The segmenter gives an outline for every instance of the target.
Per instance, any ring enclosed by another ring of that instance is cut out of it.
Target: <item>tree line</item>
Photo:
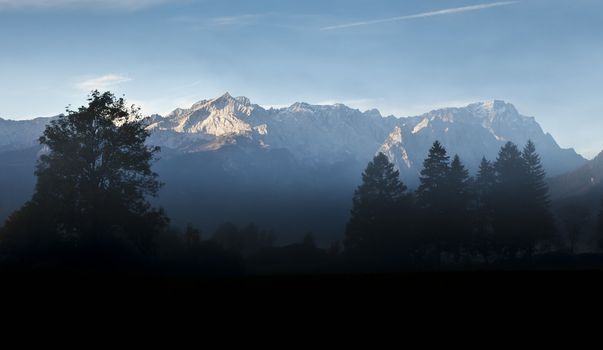
[[[486,264],[503,261],[528,260],[536,254],[550,251],[558,237],[555,219],[552,212],[545,172],[533,141],[528,141],[523,149],[510,142],[502,146],[494,163],[483,157],[476,177],[471,177],[457,154],[451,158],[440,142],[436,141],[431,148],[420,173],[420,186],[412,193],[400,179],[399,173],[385,155],[380,153],[370,162],[362,175],[362,183],[355,191],[351,216],[346,228],[345,249],[348,254],[364,262],[372,260],[381,264],[415,266],[440,266],[444,264]],[[585,221],[567,220],[570,233],[580,231]],[[603,238],[603,203],[598,228]],[[576,241],[572,239],[571,247],[572,253]]]
[[[182,232],[175,231],[163,209],[152,207],[148,200],[157,195],[162,185],[152,168],[160,149],[146,144],[149,132],[139,110],[109,92],[93,91],[87,105],[68,112],[50,123],[39,140],[44,149],[36,168],[37,183],[32,198],[21,208],[11,215],[0,230],[0,269],[79,270],[123,271],[130,269],[168,273],[241,274],[248,272],[315,272],[430,268],[489,264],[504,261],[526,260],[550,248],[555,232],[555,224],[545,180],[546,176],[534,144],[529,141],[522,150],[512,143],[504,144],[494,162],[483,159],[476,176],[472,178],[458,156],[450,157],[438,141],[433,144],[420,172],[420,185],[416,191],[410,191],[386,156],[380,153],[368,165],[362,175],[362,182],[354,193],[350,219],[346,227],[343,246],[336,241],[327,250],[317,246],[310,232],[301,242],[282,247],[275,246],[275,234],[251,224],[241,227],[228,223],[219,227],[209,239],[203,239],[200,230],[190,225]],[[579,231],[582,215],[578,211],[566,221],[573,231]],[[603,200],[598,229],[603,239]]]

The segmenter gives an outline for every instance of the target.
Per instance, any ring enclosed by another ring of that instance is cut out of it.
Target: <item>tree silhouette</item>
[[[446,190],[446,185],[450,170],[449,163],[449,157],[444,147],[436,140],[430,149],[428,156],[424,161],[422,170],[420,174],[420,185],[417,191],[417,198],[419,206],[423,208],[428,208],[433,211],[443,212],[446,208],[447,195]]]
[[[394,166],[383,153],[378,153],[368,165],[362,175],[362,184],[356,189],[353,199],[353,207],[351,211],[351,217],[346,227],[344,244],[346,251],[352,251],[361,248],[373,247],[388,241],[386,237],[394,235],[401,229],[397,224],[404,221],[408,214],[407,210],[410,205],[411,197],[407,192],[407,188],[400,180],[399,173]]]
[[[522,153],[522,157],[525,161],[527,174],[525,178],[527,183],[524,195],[525,201],[523,204],[527,211],[528,219],[524,222],[526,229],[536,242],[551,239],[555,230],[554,221],[550,209],[549,190],[546,181],[546,173],[541,163],[540,156],[537,154],[535,144],[530,140],[527,143]]]
[[[470,240],[471,226],[471,222],[470,203],[473,197],[471,179],[468,172],[462,163],[458,155],[455,155],[450,165],[446,188],[448,197],[446,214],[447,218],[447,227],[444,231],[447,233],[445,239],[447,242],[449,251],[453,254],[456,260],[460,257],[462,246],[467,244]]]
[[[186,228],[184,235],[185,241],[188,246],[194,246],[200,244],[201,240],[201,231],[193,226],[193,225],[189,223]]]
[[[502,147],[494,167],[496,171],[496,181],[494,200],[494,221],[497,237],[508,257],[512,258],[520,253],[528,257],[534,253],[538,243],[549,240],[554,232],[554,224],[552,215],[550,211],[550,204],[546,182],[546,174],[543,168],[534,144],[529,140],[522,153],[515,145],[509,142]]]
[[[494,224],[496,235],[497,245],[501,252],[509,258],[513,258],[531,243],[525,230],[524,221],[526,219],[524,201],[527,188],[526,176],[527,172],[527,165],[521,153],[515,144],[508,142],[503,146],[499,152],[498,157],[494,165],[496,172],[496,183],[494,199]]]
[[[127,107],[124,98],[117,98],[109,92],[101,93],[94,90],[88,98],[88,106],[82,106],[76,111],[71,110],[50,123],[39,140],[46,150],[40,158],[36,170],[37,182],[34,194],[29,202],[9,219],[5,227],[5,239],[21,239],[33,244],[34,241],[53,239],[72,242],[78,247],[99,246],[111,241],[125,242],[140,252],[149,252],[152,248],[154,232],[163,228],[168,222],[162,211],[153,209],[146,199],[150,196],[156,196],[161,185],[151,168],[151,164],[160,148],[147,146],[145,142],[150,133],[145,129],[146,121],[135,106]]]
[[[262,249],[272,247],[275,241],[275,235],[270,231],[264,230],[260,230],[255,224],[251,223],[246,226],[242,229],[239,229],[236,225],[227,222],[221,225],[215,232],[212,238],[212,240],[228,251],[235,252],[240,254],[246,256],[256,253]]]
[[[601,206],[600,211],[598,217],[598,222],[597,224],[599,240],[598,239],[599,246],[602,250],[603,248],[603,197],[601,200]]]
[[[484,157],[481,161],[476,179],[474,184],[475,194],[475,231],[476,235],[473,241],[473,247],[475,251],[481,255],[485,263],[488,263],[492,252],[493,236],[493,196],[496,185],[496,172],[493,164]]]
[[[436,259],[439,265],[444,245],[444,234],[448,228],[450,191],[449,180],[450,172],[449,157],[444,147],[436,140],[430,149],[428,156],[424,161],[420,179],[420,185],[417,190],[417,202],[422,214],[422,219],[425,238],[428,244],[434,246]]]
[[[569,249],[571,254],[574,254],[577,243],[585,227],[589,222],[591,218],[591,213],[588,208],[577,204],[571,204],[561,208],[561,219],[568,234],[569,242]]]

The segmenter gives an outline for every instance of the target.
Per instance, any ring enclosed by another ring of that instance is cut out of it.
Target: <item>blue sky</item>
[[[360,109],[377,108],[385,115],[415,115],[439,107],[464,105],[478,100],[502,99],[515,104],[522,114],[536,117],[546,131],[551,132],[562,146],[575,148],[589,158],[603,149],[603,0],[523,0],[519,1],[457,0],[388,1],[384,0],[304,0],[0,0],[0,118],[21,119],[59,114],[68,105],[80,106],[91,88],[109,89],[142,106],[146,113],[164,113],[176,107],[186,107],[198,100],[229,92],[234,95],[245,95],[256,103],[267,106],[283,106],[298,101],[317,103],[341,102]]]

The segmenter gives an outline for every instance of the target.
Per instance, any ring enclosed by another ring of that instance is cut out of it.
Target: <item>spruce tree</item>
[[[528,217],[525,223],[527,232],[535,242],[551,239],[555,231],[554,220],[550,210],[549,190],[546,181],[546,173],[541,163],[540,157],[536,151],[536,147],[532,141],[528,141],[522,153],[522,157],[526,165],[526,191],[524,195],[525,200],[524,205],[527,210]]]
[[[402,228],[398,225],[404,220],[405,212],[410,205],[411,198],[406,187],[400,179],[399,173],[394,166],[383,153],[379,153],[368,165],[362,175],[362,183],[355,191],[353,199],[353,207],[351,211],[351,217],[346,227],[344,244],[346,250],[351,251],[363,248],[374,247],[386,241],[388,236],[393,235]]]
[[[417,203],[421,211],[423,231],[426,246],[433,249],[433,253],[438,264],[441,262],[441,255],[446,245],[444,241],[444,233],[448,230],[449,199],[450,190],[448,178],[450,174],[449,156],[448,156],[445,148],[436,140],[430,150],[427,158],[424,160],[420,178],[420,185],[417,190]]]
[[[450,165],[448,180],[448,189],[451,195],[452,207],[459,209],[467,208],[472,197],[471,188],[471,179],[467,170],[461,161],[458,155],[455,155]]]
[[[480,163],[477,176],[475,182],[479,197],[481,199],[485,199],[490,196],[496,184],[496,171],[493,164],[484,157],[483,157]],[[480,202],[485,202],[482,200],[480,200]]]
[[[497,180],[495,195],[495,225],[497,233],[497,238],[500,238],[509,257],[514,257],[519,253],[528,256],[532,255],[540,242],[545,242],[552,237],[554,230],[554,224],[551,212],[545,173],[535,146],[533,142],[529,141],[521,153],[515,144],[509,142],[502,147],[495,165]]]
[[[523,183],[525,179],[526,169],[527,166],[517,146],[511,142],[507,142],[500,150],[496,162],[493,164],[497,175],[497,183],[502,186],[516,187]]]
[[[492,224],[493,218],[493,195],[496,184],[496,172],[493,164],[484,157],[481,161],[474,186],[475,196],[475,236],[473,242],[473,247],[477,253],[481,255],[485,262],[488,263],[491,254],[492,246],[492,238],[493,228]]]
[[[448,207],[446,214],[448,223],[446,239],[448,244],[448,248],[457,260],[462,252],[463,247],[467,247],[469,240],[470,242],[471,225],[470,206],[473,196],[471,185],[472,180],[469,175],[468,171],[462,163],[458,155],[455,155],[450,165],[449,173],[447,181],[448,203]]]
[[[598,217],[598,233],[599,239],[598,241],[600,249],[603,249],[603,197],[601,200],[601,206],[600,211]]]
[[[417,190],[417,200],[420,207],[433,213],[443,214],[447,208],[447,180],[450,171],[449,160],[446,150],[438,141],[435,141],[430,150],[428,156],[423,163],[423,168],[420,174],[420,185]]]
[[[496,172],[496,184],[493,199],[493,208],[494,218],[493,222],[496,235],[496,243],[501,252],[509,258],[513,258],[525,248],[527,236],[525,232],[526,227],[524,223],[526,218],[525,195],[527,188],[526,183],[527,169],[527,165],[518,148],[515,144],[508,142],[503,146],[499,152],[498,157],[494,165]]]

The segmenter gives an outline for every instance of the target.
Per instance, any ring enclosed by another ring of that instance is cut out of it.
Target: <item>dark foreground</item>
[[[78,272],[60,273],[0,273],[3,287],[0,294],[11,294],[18,297],[33,296],[38,300],[68,297],[104,296],[99,301],[117,298],[135,303],[150,298],[158,298],[175,302],[183,302],[187,300],[205,300],[213,296],[225,297],[234,296],[241,301],[248,297],[259,296],[264,299],[298,296],[311,299],[339,299],[353,296],[410,297],[422,298],[437,295],[440,301],[457,298],[467,299],[501,295],[508,297],[539,298],[568,291],[569,295],[580,294],[584,296],[597,295],[603,300],[603,269],[578,270],[574,269],[549,269],[545,270],[514,270],[434,271],[383,273],[336,273],[305,275],[271,275],[224,277],[214,277],[172,274],[166,275],[115,273],[82,273]]]
[[[446,328],[465,318],[486,328],[491,327],[490,321],[504,322],[508,317],[531,328],[528,315],[545,318],[552,323],[562,315],[600,312],[603,299],[603,269],[583,271],[573,270],[523,271],[446,271],[358,274],[280,275],[211,278],[187,275],[67,274],[1,274],[2,288],[0,292],[5,317],[15,314],[29,319],[33,316],[51,317],[46,321],[53,322],[55,317],[68,315],[77,323],[84,320],[109,320],[111,325],[123,325],[126,329],[141,322],[154,324],[161,329],[175,325],[193,327],[199,322],[228,327],[258,327],[270,332],[275,327],[291,328],[295,324],[305,324],[309,331],[328,331],[342,322],[358,322],[369,325],[379,321],[398,326],[409,322],[418,328],[434,326],[434,322]]]

